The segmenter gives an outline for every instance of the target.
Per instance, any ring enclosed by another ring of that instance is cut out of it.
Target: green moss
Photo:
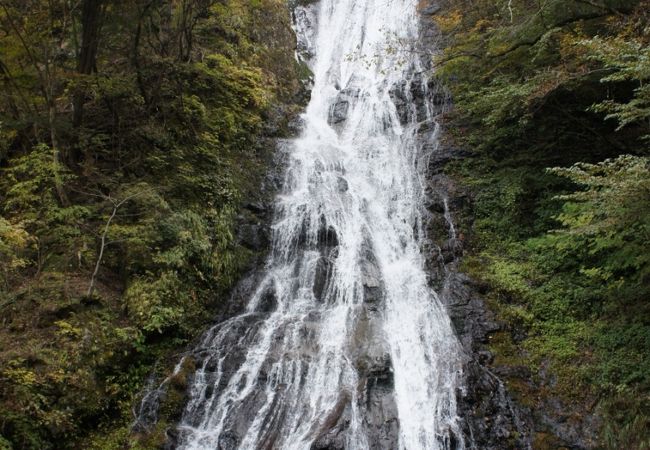
[[[526,360],[521,350],[513,341],[510,333],[505,331],[492,334],[489,338],[490,340],[490,348],[494,351],[495,357],[494,365],[512,366],[521,365]]]
[[[640,273],[614,262],[615,252],[608,250],[600,257],[596,251],[582,252],[589,247],[576,230],[563,235],[548,226],[548,217],[558,216],[564,207],[560,201],[550,202],[525,190],[520,191],[512,186],[522,186],[521,170],[502,169],[495,173],[490,162],[480,171],[472,161],[467,161],[468,166],[455,169],[470,189],[482,189],[475,197],[474,211],[477,215],[467,236],[471,251],[462,268],[488,287],[487,302],[507,330],[491,337],[490,344],[496,366],[527,367],[536,375],[541,365],[546,367],[546,377],[533,376],[536,386],[532,389],[529,382],[515,377],[506,379],[509,388],[520,402],[533,408],[550,397],[561,397],[565,403],[587,408],[598,397],[604,398],[600,412],[607,421],[603,433],[609,429],[638,429],[638,420],[630,415],[616,416],[607,402],[614,390],[623,387],[645,391],[649,385],[650,362],[647,352],[650,329],[641,317],[648,317],[648,304],[640,299],[646,287],[637,281]],[[565,193],[565,186],[548,177],[549,183],[539,191],[544,196]],[[583,269],[587,266],[613,267],[621,275],[605,279],[601,272],[593,273]],[[643,432],[635,438],[613,437],[607,448],[617,448],[615,442],[643,442]],[[611,205],[621,210],[629,197],[637,206],[645,200],[625,194],[626,199],[619,199]],[[542,433],[538,438],[540,448],[554,448],[555,442]],[[634,237],[629,237],[623,247],[629,258],[635,251]],[[522,207],[533,211],[533,216],[521,216],[519,211]],[[607,223],[612,224],[616,213],[609,213]],[[638,407],[644,411],[647,407],[647,398]],[[473,168],[471,177],[467,175],[469,166]],[[619,181],[616,186],[625,186],[626,181]],[[600,204],[600,213],[608,207]],[[642,217],[635,213],[626,217]],[[536,205],[523,204],[532,200]],[[605,239],[601,245],[611,245]],[[642,411],[638,417],[648,417]]]
[[[562,446],[558,439],[554,435],[547,433],[540,432],[536,432],[534,435],[532,444],[534,449],[545,450],[568,450],[567,447]]]
[[[305,62],[296,62],[297,67],[297,71],[299,79],[304,82],[312,78],[314,74],[313,73],[309,67]]]

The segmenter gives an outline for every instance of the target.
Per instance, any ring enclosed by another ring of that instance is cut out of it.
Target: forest
[[[176,352],[214,317],[214,309],[254,255],[254,251],[235,243],[236,227],[246,204],[258,201],[257,189],[273,149],[268,140],[286,133],[287,120],[296,110],[299,68],[292,55],[295,43],[286,6],[277,0],[136,0],[3,0],[0,4],[0,308],[2,312],[0,339],[0,448],[29,449],[68,448],[113,448],[125,439],[132,418],[131,405],[157,360]]]
[[[586,0],[447,1],[435,20],[446,36],[443,53],[436,58],[440,74],[453,92],[456,109],[446,120],[456,143],[472,152],[469,157],[455,163],[452,170],[474,194],[472,210],[467,219],[470,247],[464,269],[487,285],[489,304],[508,325],[507,331],[495,334],[491,343],[497,362],[531,369],[535,387],[516,376],[507,381],[522,403],[540,407],[540,399],[560,393],[569,420],[596,410],[602,419],[600,449],[650,449],[650,193],[650,5],[648,1]],[[541,435],[533,448],[556,448],[556,444]],[[554,374],[542,380],[541,368]]]
[[[131,432],[132,409],[150,374],[168,369],[169,361],[211,323],[235,283],[259,256],[259,248],[242,244],[237,236],[242,223],[255,215],[260,186],[271,165],[276,140],[291,135],[291,122],[305,105],[304,82],[312,74],[293,57],[296,44],[285,0],[0,0],[0,450],[162,448],[166,423],[162,419],[158,431],[141,438]],[[473,197],[459,226],[466,230],[467,247],[462,269],[482,284],[488,304],[505,326],[489,342],[497,363],[529,369],[534,384],[515,374],[505,380],[518,402],[533,408],[558,395],[571,417],[597,413],[599,441],[592,448],[650,450],[650,0],[441,0],[432,20],[442,34],[442,51],[432,56],[435,73],[452,93],[455,108],[443,118],[450,139],[468,153],[447,169]],[[560,448],[549,434],[537,433],[533,449]]]

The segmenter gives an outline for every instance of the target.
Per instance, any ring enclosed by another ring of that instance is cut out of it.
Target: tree
[[[97,70],[96,63],[100,36],[103,0],[84,0],[82,8],[81,21],[82,32],[81,39],[81,45],[78,57],[77,72],[82,75],[89,75]],[[74,104],[73,127],[78,127],[82,124],[83,116],[84,93],[78,88],[74,96]]]
[[[121,207],[129,201],[139,196],[144,195],[153,191],[152,189],[145,186],[145,188],[136,190],[127,194],[122,199],[117,199],[110,195],[99,195],[111,205],[112,209],[107,219],[100,236],[99,249],[97,257],[91,277],[86,295],[89,297],[93,295],[95,287],[95,283],[103,258],[105,250],[111,243],[108,239],[108,236],[111,225]]]

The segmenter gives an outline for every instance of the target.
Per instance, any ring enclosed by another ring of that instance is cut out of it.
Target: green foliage
[[[61,255],[64,248],[80,246],[89,239],[83,236],[79,226],[92,214],[86,205],[61,205],[56,192],[56,185],[58,181],[71,182],[73,178],[69,173],[61,173],[61,169],[55,160],[53,149],[45,145],[38,145],[29,153],[13,160],[11,165],[3,171],[3,176],[0,187],[5,192],[4,214],[16,222],[32,236],[38,255],[37,263],[39,270],[52,256]],[[24,260],[23,267],[28,266]]]
[[[619,126],[634,125],[629,135],[648,128],[646,80],[648,75],[647,60],[647,2],[628,0],[606,2],[552,1],[539,4],[517,0],[493,2],[455,2],[449,5],[444,13],[434,18],[443,31],[449,34],[446,50],[438,59],[439,73],[454,90],[458,111],[463,120],[480,123],[481,136],[469,136],[476,147],[494,151],[508,143],[543,146],[550,132],[573,147],[592,137],[576,136],[580,130],[589,133],[599,132],[601,117],[590,117],[586,112],[608,113],[608,117],[619,121]],[[607,149],[595,149],[606,156]],[[602,83],[608,83],[608,89],[603,88]],[[617,141],[618,151],[623,144]]]
[[[590,265],[580,268],[582,274],[593,278],[594,282],[610,284],[618,290],[627,289],[625,298],[636,298],[642,301],[649,292],[643,288],[650,279],[650,255],[646,249],[650,236],[650,159],[625,155],[613,160],[607,160],[599,164],[578,164],[566,169],[554,169],[553,171],[584,187],[584,189],[561,197],[565,202],[561,212],[556,218],[564,228],[546,238],[559,255],[572,255]]]
[[[185,313],[184,306],[189,304],[190,295],[182,289],[179,277],[174,272],[165,272],[156,280],[145,278],[134,280],[125,293],[125,305],[135,323],[146,332],[156,331],[160,333],[166,328],[176,326],[183,322]]]
[[[650,138],[650,94],[650,50],[648,43],[639,38],[633,39],[628,39],[618,36],[606,39],[598,36],[581,42],[587,50],[587,58],[595,61],[611,72],[610,74],[600,80],[604,83],[612,83],[631,82],[635,84],[632,100],[624,103],[609,99],[593,106],[595,112],[607,113],[605,119],[614,119],[619,123],[618,130],[630,125],[642,124],[645,129],[645,139]]]
[[[475,193],[470,237],[471,253],[465,267],[489,286],[488,300],[510,333],[495,340],[496,361],[502,364],[527,365],[536,374],[543,365],[558,379],[556,384],[540,374],[540,389],[532,395],[525,382],[509,381],[521,397],[541,399],[558,395],[582,414],[595,403],[603,419],[602,444],[605,448],[644,448],[648,441],[647,429],[650,383],[650,358],[648,354],[650,275],[648,250],[650,219],[648,81],[649,76],[648,1],[485,1],[448,2],[434,20],[447,37],[444,52],[437,60],[439,72],[453,92],[457,108],[448,118],[457,141],[473,150],[473,157],[455,165],[455,174]]]
[[[259,188],[269,157],[268,138],[285,133],[299,85],[288,11],[282,0],[205,0],[101,1],[99,44],[91,71],[80,71],[83,1],[6,1],[0,7],[0,87],[0,310],[3,316],[0,345],[0,448],[8,442],[17,449],[80,448],[155,448],[165,436],[164,425],[148,444],[129,442],[130,406],[156,361],[179,349],[211,320],[228,290],[255,255],[236,243],[235,228],[244,204],[260,200]],[[92,295],[87,295],[92,277],[94,284]]]
[[[24,229],[24,225],[19,223],[15,225],[0,216],[0,263],[2,266],[1,280],[4,289],[8,289],[10,284],[20,273],[24,269],[28,266],[29,261],[25,256],[26,251],[32,242],[32,239],[28,232]]]
[[[647,436],[647,431],[650,424],[650,400],[646,391],[620,386],[612,394],[604,403],[603,408],[609,420],[603,433],[605,444],[609,449],[626,448],[633,448],[641,450],[650,450],[650,441]],[[622,427],[611,426],[619,423],[625,423]]]
[[[560,380],[553,392],[566,398],[568,402],[592,402],[594,397],[602,397],[599,410],[605,420],[603,438],[606,448],[619,448],[624,443],[631,448],[641,448],[648,435],[638,432],[649,418],[650,362],[647,351],[650,340],[650,326],[647,322],[650,273],[647,247],[650,219],[649,158],[624,155],[596,164],[580,163],[570,167],[536,172],[529,168],[510,169],[483,163],[481,171],[467,170],[465,175],[476,191],[472,242],[475,248],[466,264],[467,269],[490,286],[489,299],[499,318],[507,324],[514,336],[527,336],[515,348],[499,346],[494,348],[498,359],[507,361],[516,357],[515,365],[528,365],[534,373],[546,364]],[[636,413],[625,414],[616,409],[623,402],[631,402],[634,398],[628,396],[615,401],[620,391],[646,393],[634,399]],[[539,174],[536,184],[529,181],[528,171]]]

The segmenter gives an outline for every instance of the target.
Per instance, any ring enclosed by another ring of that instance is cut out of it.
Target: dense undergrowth
[[[267,137],[281,135],[294,110],[299,83],[287,7],[281,0],[149,0],[21,1],[0,2],[0,285],[0,448],[27,449],[70,448],[124,448],[127,438],[133,400],[157,360],[177,350],[210,320],[224,295],[254,253],[235,242],[235,224],[242,205],[255,199],[270,155]]]
[[[444,54],[437,58],[439,71],[453,91],[457,110],[448,117],[455,140],[473,154],[452,168],[461,181],[473,191],[473,222],[468,222],[470,253],[465,268],[489,287],[488,300],[508,330],[491,337],[497,365],[530,367],[534,384],[512,376],[508,382],[521,401],[542,415],[549,398],[560,396],[565,407],[565,420],[578,422],[595,410],[601,417],[597,440],[589,445],[611,449],[650,449],[650,144],[650,3],[646,1],[483,0],[447,2],[434,19],[447,37]],[[556,448],[563,444],[550,439],[540,428],[534,448]]]
[[[269,154],[264,136],[281,134],[299,85],[285,3],[280,0],[83,0],[0,1],[0,360],[0,449],[112,448],[127,446],[133,401],[156,362],[179,349],[211,319],[221,299],[254,254],[235,242],[236,224],[243,204],[253,200]],[[607,448],[650,449],[650,250],[650,55],[649,2],[629,0],[447,0],[434,18],[449,40],[436,64],[454,93],[457,109],[449,118],[457,141],[474,153],[453,170],[475,194],[466,268],[489,286],[488,299],[508,329],[491,339],[497,365],[526,366],[535,374],[534,385],[511,377],[509,386],[532,408],[558,394],[576,415],[591,408],[602,416],[598,445]],[[558,447],[540,431],[535,448]],[[147,442],[131,443],[132,448],[155,446],[155,434]]]

